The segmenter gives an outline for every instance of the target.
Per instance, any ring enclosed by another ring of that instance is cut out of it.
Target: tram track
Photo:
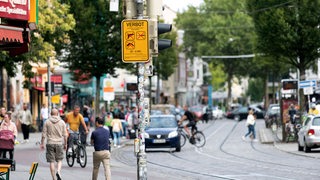
[[[225,146],[238,126],[240,122],[235,122],[233,126],[226,132],[223,124],[219,124],[219,126],[215,126],[214,131],[212,131],[212,127],[217,123],[214,122],[209,124],[202,129],[201,130],[206,133],[207,141],[221,131],[223,131],[226,133],[223,137],[222,141],[219,142],[218,147],[218,152],[214,152],[216,153],[220,152],[228,156],[218,156],[212,155],[212,152],[206,152],[206,145],[204,148],[200,148],[192,147],[188,146],[188,149],[184,146],[185,152],[181,153],[166,153],[171,157],[167,157],[167,154],[160,153],[169,159],[165,161],[147,159],[148,164],[153,166],[153,169],[163,168],[164,169],[170,169],[181,173],[186,175],[186,177],[192,176],[203,177],[199,179],[209,179],[213,178],[218,179],[227,179],[231,180],[240,179],[235,177],[242,177],[240,176],[236,176],[244,172],[233,170],[227,170],[233,175],[221,175],[213,172],[226,171],[225,167],[219,167],[214,163],[210,163],[206,162],[204,166],[209,166],[200,170],[195,170],[188,168],[181,168],[180,166],[176,166],[176,164],[188,164],[188,166],[196,166],[202,163],[203,158],[191,159],[184,155],[194,152],[206,158],[215,159],[211,162],[219,162],[221,163],[226,162],[232,164],[240,164],[240,166],[246,166],[254,168],[259,168],[283,172],[288,173],[293,173],[299,175],[311,175],[320,178],[320,175],[315,172],[319,170],[317,169],[308,167],[308,168],[301,166],[288,163],[276,161],[271,159],[276,159],[285,158],[287,157],[280,157],[283,155],[278,155],[267,152],[260,150],[254,142],[250,142],[250,150],[258,154],[256,156],[266,157],[267,156],[270,160],[259,159],[257,158],[248,157],[242,154],[238,154],[228,150]],[[123,157],[119,156],[122,158],[116,158],[121,162],[129,166],[132,166],[132,160],[129,164],[127,157]],[[284,178],[276,176],[268,175],[266,174],[265,176],[275,179],[291,179],[289,178]],[[175,165],[168,165],[167,161],[174,162]],[[211,168],[211,171],[207,170]]]

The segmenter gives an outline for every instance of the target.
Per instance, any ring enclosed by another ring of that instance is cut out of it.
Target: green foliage
[[[259,78],[254,78],[256,79],[249,79],[249,84],[248,89],[246,94],[251,97],[251,101],[254,102],[261,102],[263,98],[264,94],[264,83],[263,79]]]
[[[224,87],[226,79],[226,75],[223,70],[221,64],[217,65],[214,67],[213,68],[213,64],[211,64],[209,65],[212,76],[212,81],[211,83],[213,87],[213,91],[217,91],[222,90],[223,86]]]
[[[177,50],[176,43],[177,35],[175,31],[171,31],[170,33],[166,33],[159,36],[159,39],[168,39],[172,40],[172,47],[169,48],[161,51],[159,53],[157,60],[153,62],[157,74],[159,74],[160,78],[164,80],[166,80],[175,72],[177,64],[178,64]]]
[[[121,13],[109,12],[109,1],[103,0],[92,1],[78,0],[67,0],[68,4],[70,4],[74,17],[77,23],[75,29],[70,32],[70,44],[67,48],[67,52],[68,56],[63,60],[68,63],[68,68],[72,71],[76,70],[80,71],[80,74],[85,73],[90,76],[87,77],[99,77],[107,73],[115,77],[115,67],[122,67],[125,65],[121,60],[121,21],[123,18]]]
[[[183,52],[185,52],[188,58],[206,56],[229,55],[253,54],[254,36],[255,38],[253,23],[251,17],[245,13],[246,11],[246,0],[205,0],[203,5],[199,9],[191,7],[186,11],[177,15],[177,19],[176,22],[179,29],[183,29],[185,31],[184,36],[184,41]],[[236,76],[244,76],[248,75],[248,69],[249,65],[255,65],[252,61],[252,59],[208,59],[213,66],[211,67],[219,67],[225,73],[228,86],[228,98],[231,99],[231,80]],[[216,87],[220,88],[219,78]],[[215,77],[213,75],[213,81],[215,81]]]
[[[280,61],[284,63],[289,64],[299,69],[302,74],[304,74],[304,70],[309,68],[314,65],[315,61],[319,56],[318,48],[320,47],[320,43],[318,40],[320,37],[319,27],[320,21],[320,9],[318,8],[320,4],[320,0],[292,0],[294,1],[277,0],[263,1],[247,0],[247,4],[250,14],[253,18],[257,35],[257,51],[276,58],[270,59],[273,63]]]
[[[49,57],[55,57],[56,54],[60,54],[62,48],[63,48],[68,44],[69,40],[68,35],[68,31],[74,27],[75,23],[73,17],[69,12],[69,6],[66,4],[62,4],[57,0],[50,0],[50,4],[48,1],[39,1],[39,19],[36,31],[30,31],[31,38],[31,42],[29,48],[29,52],[15,57],[9,57],[6,53],[2,53],[2,56],[0,56],[0,66],[5,68],[9,76],[12,77],[16,74],[17,67],[16,67],[18,63],[22,64],[22,71],[26,79],[33,77],[32,68],[29,62],[47,62]],[[29,88],[31,84],[27,81],[23,83],[25,88]]]

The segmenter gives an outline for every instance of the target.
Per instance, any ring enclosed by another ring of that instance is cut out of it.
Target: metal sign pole
[[[52,87],[51,86],[51,78],[50,63],[50,56],[48,59],[47,71],[48,81],[48,112],[50,116],[51,112],[51,108],[52,110],[51,101],[51,95],[52,97],[51,91]]]
[[[139,95],[138,100],[138,107],[139,127],[140,130],[139,135],[140,140],[139,147],[139,151],[137,155],[138,179],[141,180],[146,180],[147,178],[147,159],[145,149],[145,142],[144,133],[145,129],[144,116],[144,111],[145,111],[143,107],[144,101],[144,91],[145,71],[145,67],[143,63],[138,63],[138,91]],[[143,15],[144,5],[143,0],[136,0],[137,15],[137,19],[143,19]]]

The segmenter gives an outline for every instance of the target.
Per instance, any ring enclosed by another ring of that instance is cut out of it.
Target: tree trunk
[[[230,75],[228,75],[227,80],[228,85],[228,89],[227,104],[227,110],[230,110],[230,106],[232,102],[232,76]]]
[[[265,82],[265,97],[264,108],[267,109],[269,105],[269,95],[268,80],[268,75],[266,75]]]
[[[100,112],[99,106],[100,102],[100,82],[101,76],[96,76],[96,93],[94,107],[94,117],[95,117],[99,116]]]

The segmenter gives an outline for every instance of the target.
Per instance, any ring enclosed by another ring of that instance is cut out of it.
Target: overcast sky
[[[203,2],[203,0],[163,0],[163,4],[166,4],[167,5],[174,10],[178,12],[178,11],[180,12],[186,9],[188,5],[197,6]]]

